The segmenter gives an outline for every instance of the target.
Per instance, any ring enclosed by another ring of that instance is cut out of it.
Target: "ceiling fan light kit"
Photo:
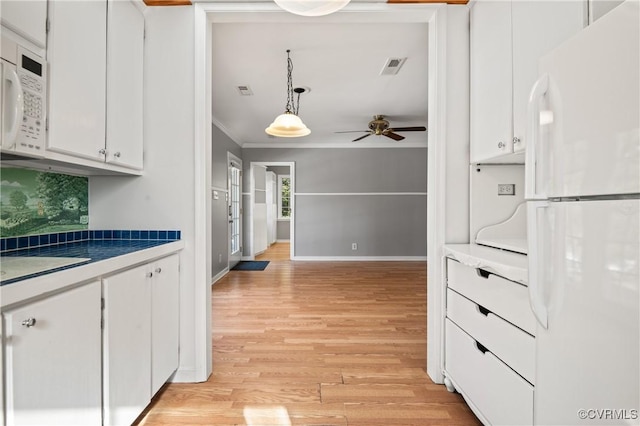
[[[286,11],[297,15],[313,17],[327,15],[335,12],[346,6],[350,0],[274,0],[277,5]]]
[[[284,113],[277,116],[273,122],[264,130],[267,134],[278,137],[300,137],[308,135],[312,132],[302,121],[298,116],[300,95],[308,91],[307,89],[299,87],[293,88],[292,79],[293,64],[290,55],[290,50],[287,50],[287,101]],[[297,94],[297,101],[294,97],[294,93]]]

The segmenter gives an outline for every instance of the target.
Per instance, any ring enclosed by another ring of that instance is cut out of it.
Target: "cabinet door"
[[[493,0],[477,0],[471,10],[471,42],[470,47],[471,59],[471,112],[471,162],[474,163],[512,152],[512,62],[511,29],[511,3],[507,1]]]
[[[22,0],[2,0],[2,10],[0,16],[1,25],[5,26],[31,42],[42,48],[46,47],[46,30],[47,8],[47,0],[32,0],[28,1]]]
[[[130,0],[108,0],[107,60],[107,81],[106,158],[107,162],[142,170],[143,164],[143,56],[144,16]]]
[[[105,133],[106,71],[106,0],[88,0],[84,1],[49,1],[50,29],[48,43],[47,58],[50,64],[49,71],[49,130],[48,149],[72,155],[104,161]]]
[[[175,254],[156,262],[152,268],[153,277],[151,289],[152,300],[151,309],[151,339],[152,343],[151,376],[151,395],[155,394],[178,367],[179,327],[179,256]]]
[[[150,402],[150,365],[151,361],[150,320],[150,284],[151,278],[147,276],[147,266],[141,266],[112,276],[103,280],[103,292],[105,300],[103,342],[103,371],[104,425],[118,425],[131,424]]]
[[[97,425],[101,424],[101,308],[101,284],[97,281],[4,313],[5,340],[6,420],[8,425]]]
[[[519,152],[525,149],[526,116],[528,100],[530,91],[538,76],[538,62],[541,57],[581,30],[584,26],[586,2],[568,0],[561,1],[512,0],[513,49],[513,137],[519,140],[514,146],[514,152]]]

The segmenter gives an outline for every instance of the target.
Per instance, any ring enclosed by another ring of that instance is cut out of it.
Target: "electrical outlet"
[[[357,250],[358,248],[357,243],[352,243],[352,250]]]
[[[511,196],[515,195],[515,184],[498,184],[498,196],[507,195]]]

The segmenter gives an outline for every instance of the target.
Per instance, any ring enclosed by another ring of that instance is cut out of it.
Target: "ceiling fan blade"
[[[371,133],[367,133],[367,134],[353,140],[352,142],[355,142],[363,139],[369,136],[371,136]]]
[[[405,137],[392,132],[393,131],[387,131],[383,133],[383,135],[395,140],[398,141],[405,139]]]
[[[360,133],[369,132],[369,130],[365,130],[361,131],[338,131],[333,133],[352,133],[356,132]]]
[[[390,130],[395,131],[401,132],[408,131],[426,131],[426,127],[422,126],[418,126],[414,127],[395,127],[392,129]]]

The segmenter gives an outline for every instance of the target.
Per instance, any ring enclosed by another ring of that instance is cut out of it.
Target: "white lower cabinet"
[[[128,270],[103,279],[104,310],[103,363],[104,425],[130,425],[150,402],[151,398],[178,367],[179,287],[179,260],[176,254],[151,263]]]
[[[101,336],[100,321],[101,287],[99,280],[4,312],[4,349],[6,425],[100,425],[102,413],[101,386]]]
[[[452,259],[447,259],[447,304],[445,326],[445,378],[448,388],[455,387],[463,396],[473,410],[484,423],[495,425],[533,425],[533,402],[535,371],[535,321],[528,305],[527,290],[525,286],[480,269],[464,265]]]

